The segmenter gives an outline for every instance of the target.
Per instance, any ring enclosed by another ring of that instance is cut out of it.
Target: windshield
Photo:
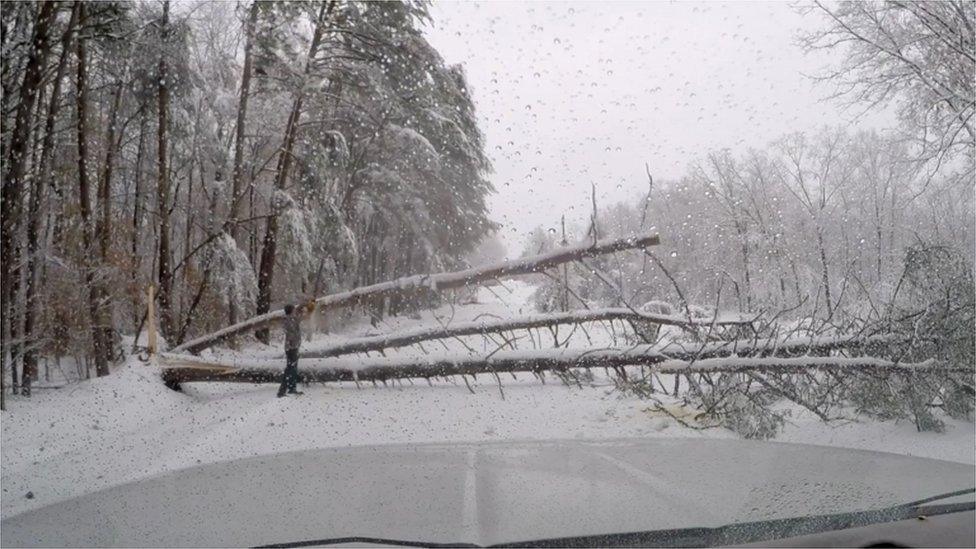
[[[972,2],[429,2],[148,0],[137,2],[14,2],[2,4],[2,459],[2,516],[7,545],[227,545],[364,537],[481,544],[723,525],[877,510],[974,486],[976,171],[976,9]],[[223,517],[224,528],[188,516]]]

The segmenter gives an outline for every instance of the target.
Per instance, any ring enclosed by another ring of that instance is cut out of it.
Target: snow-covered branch
[[[640,249],[659,244],[660,240],[656,232],[627,238],[600,241],[596,243],[563,248],[543,254],[460,271],[426,275],[415,275],[320,297],[315,300],[317,307],[327,309],[350,305],[367,298],[387,298],[395,296],[407,296],[424,292],[459,288],[495,279],[540,272],[564,263],[629,249]],[[210,347],[227,338],[273,325],[284,318],[284,310],[276,310],[197,338],[176,347],[172,351],[195,353]]]
[[[426,327],[379,335],[350,339],[324,347],[305,350],[300,353],[301,358],[324,358],[354,353],[362,353],[412,345],[430,340],[451,338],[508,331],[547,327],[566,324],[578,324],[603,321],[648,322],[657,324],[681,326],[742,325],[749,324],[753,319],[735,315],[728,315],[712,319],[693,319],[690,323],[686,317],[648,313],[622,308],[594,309],[531,315],[511,319],[458,323],[442,327]]]

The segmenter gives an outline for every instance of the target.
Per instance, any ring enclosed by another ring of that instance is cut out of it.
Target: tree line
[[[577,297],[564,295],[561,271],[537,292],[537,306],[546,311],[579,307],[580,300],[620,306],[624,300],[639,304],[654,300],[686,301],[693,304],[747,312],[787,310],[829,318],[866,310],[889,298],[903,276],[911,250],[942,248],[971,273],[975,246],[972,166],[964,164],[931,178],[900,141],[872,131],[853,132],[839,128],[825,128],[815,133],[794,133],[772,142],[769,147],[736,154],[725,149],[708,153],[689,167],[687,175],[677,180],[655,182],[648,195],[598,209],[595,226],[600,238],[625,235],[655,227],[662,235],[662,245],[656,256],[668,272],[662,271],[652,259],[640,253],[593,259],[589,267],[568,271],[567,278],[577,289]],[[526,247],[526,254],[559,247],[564,243],[563,231],[538,227]],[[591,237],[591,223],[568,228],[565,239],[568,243]]]
[[[649,190],[639,198],[595,211],[591,220],[576,228],[539,227],[529,238],[526,254],[586,237],[625,234],[655,225],[664,237],[660,269],[644,254],[594,260],[589,271],[559,273],[537,292],[537,305],[547,310],[571,307],[590,298],[605,303],[669,299],[744,311],[783,310],[830,319],[847,314],[859,314],[897,296],[900,284],[926,260],[933,277],[955,278],[956,289],[971,277],[976,242],[973,179],[976,168],[976,134],[972,120],[976,111],[976,39],[973,31],[976,9],[972,2],[950,1],[935,3],[874,0],[870,1],[802,4],[799,11],[823,23],[798,37],[808,51],[830,51],[836,61],[815,78],[853,114],[886,106],[897,116],[898,126],[885,131],[830,127],[771,138],[769,144],[734,153],[728,150],[705,151],[678,180],[653,182],[648,172]],[[566,292],[564,280],[573,277],[579,289],[575,297]],[[971,291],[956,305],[972,314]],[[613,289],[596,274],[603,272],[620,289]]]
[[[430,17],[425,4],[409,2],[298,1],[245,3],[79,2],[49,1],[2,4],[3,99],[2,104],[3,183],[2,196],[3,351],[13,371],[13,383],[28,393],[41,356],[80,353],[98,375],[105,375],[120,349],[121,335],[138,333],[144,323],[147,286],[154,284],[162,336],[172,345],[303,296],[455,266],[495,226],[486,212],[490,167],[463,69],[447,64],[422,35]],[[394,312],[410,303],[370,303],[375,314]]]

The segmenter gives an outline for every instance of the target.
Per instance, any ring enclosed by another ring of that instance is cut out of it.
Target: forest
[[[134,351],[147,324],[147,292],[151,286],[163,349],[198,352],[218,342],[206,335],[256,319],[272,319],[282,304],[313,298],[353,306],[346,312],[379,321],[469,299],[460,292],[404,291],[406,276],[440,276],[458,288],[483,277],[463,270],[505,259],[490,208],[492,166],[464,68],[447,63],[425,37],[431,5],[411,2],[65,2],[3,3],[3,353],[13,392],[29,396],[42,360],[73,358],[80,377],[105,376]],[[750,421],[739,433],[770,437],[783,419],[768,408],[782,397],[827,418],[830,408],[855,403],[862,412],[911,416],[919,430],[939,430],[933,407],[954,418],[972,418],[974,346],[974,87],[974,11],[972,3],[817,2],[797,8],[824,23],[799,37],[805,49],[841,53],[830,71],[812,78],[834,89],[831,99],[856,110],[891,109],[899,124],[889,131],[832,125],[788,133],[741,150],[702,150],[680,178],[656,180],[649,162],[645,191],[626,202],[599,205],[594,190],[588,219],[541,220],[521,254],[536,286],[530,303],[547,317],[500,322],[493,329],[451,326],[309,352],[309,358],[373,351],[460,336],[603,320],[630,319],[629,344],[660,344],[640,358],[619,349],[597,355],[498,355],[511,371],[556,369],[571,384],[583,364],[617,369],[620,389],[648,398],[667,388],[643,366],[665,362],[656,373],[673,374],[675,398],[682,378],[691,392],[684,400],[724,422]],[[375,378],[462,376],[491,370],[491,355],[505,347],[518,351],[517,337],[504,340],[486,357],[428,362],[377,364]],[[657,340],[661,325],[678,326],[699,352],[670,352],[675,341]],[[175,369],[171,381],[212,380],[211,374]],[[776,362],[780,338],[808,341]],[[897,378],[853,373],[871,367],[913,373]],[[752,340],[744,357],[715,340]],[[254,324],[254,338],[268,344],[271,322]],[[751,332],[712,333],[723,324],[750,326]],[[309,374],[321,381],[353,379],[331,371]],[[270,380],[274,375],[259,368],[244,379]],[[800,376],[744,373],[780,368]],[[623,368],[641,365],[639,383]],[[831,375],[805,374],[811,363]]]
[[[462,256],[495,227],[485,209],[490,170],[463,69],[447,65],[421,34],[428,16],[425,4],[353,2],[208,3],[43,1],[3,3],[3,347],[12,365],[14,390],[38,376],[38,356],[75,356],[86,365],[86,375],[104,376],[123,351],[120,337],[143,329],[147,286],[155,285],[162,337],[173,346],[190,336],[264,312],[289,299],[458,265]]]

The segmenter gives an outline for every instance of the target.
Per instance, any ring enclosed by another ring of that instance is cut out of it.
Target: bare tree
[[[699,166],[694,175],[710,191],[708,195],[719,203],[730,220],[738,238],[743,268],[743,286],[742,291],[745,295],[745,304],[740,303],[740,309],[744,304],[745,310],[752,310],[753,306],[752,272],[750,266],[750,229],[751,221],[745,205],[745,185],[741,171],[736,161],[726,150],[722,152],[710,154],[707,161],[708,167]]]
[[[846,47],[846,56],[836,68],[820,77],[837,84],[836,95],[848,97],[852,104],[872,106],[890,103],[897,104],[899,117],[922,148],[924,158],[940,159],[950,153],[971,153],[976,141],[973,120],[976,103],[974,92],[974,67],[976,63],[976,40],[974,36],[975,3],[965,0],[949,0],[937,2],[922,2],[893,0],[845,1],[834,5],[818,0],[809,9],[823,14],[827,21],[826,27],[803,37],[806,46],[812,49]]]
[[[779,143],[783,156],[780,177],[782,183],[813,223],[816,242],[816,250],[820,261],[821,287],[828,318],[832,317],[835,304],[832,299],[827,244],[827,234],[830,210],[838,193],[849,180],[851,163],[842,155],[847,136],[839,131],[823,133],[814,144],[803,135],[791,135]]]

